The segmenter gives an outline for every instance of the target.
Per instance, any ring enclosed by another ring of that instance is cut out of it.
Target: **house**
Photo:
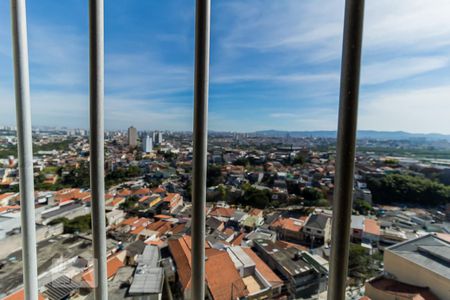
[[[242,223],[248,216],[249,215],[245,212],[240,210],[235,210],[233,214],[229,219],[227,223],[228,226],[231,226],[235,228],[239,228]]]
[[[364,226],[365,217],[360,215],[352,215],[351,218],[351,237],[352,241],[356,242],[360,242],[361,241],[363,236]]]
[[[109,257],[107,260],[107,278],[109,279],[113,277],[121,267],[125,266],[124,265],[123,260],[124,262],[126,252],[122,251]],[[93,268],[90,268],[90,269],[83,273],[81,277],[83,282],[90,288],[93,289],[95,286],[94,272]]]
[[[106,213],[107,222],[109,226],[114,225],[116,225],[120,223],[124,220],[126,214],[121,210],[113,210],[111,211]]]
[[[303,232],[302,230],[307,218],[306,216],[298,219],[296,218],[283,218],[281,217],[277,219],[270,224],[269,228],[277,232],[279,238],[282,239],[296,241],[298,242],[303,240]]]
[[[255,230],[249,233],[244,237],[245,242],[249,247],[253,246],[253,241],[259,239],[270,240],[273,242],[275,242],[277,238],[277,233],[274,231],[260,227]]]
[[[167,193],[167,196],[163,199],[166,204],[167,209],[167,213],[172,214],[174,214],[183,204],[183,197],[178,193]]]
[[[323,266],[321,262],[317,261],[314,257],[307,252],[302,251],[292,247],[284,249],[269,240],[262,240],[254,240],[254,247],[263,261],[273,270],[277,271],[287,283],[287,288],[292,299],[304,298],[308,298],[326,290],[327,288],[328,269]]]
[[[379,242],[380,238],[380,227],[377,221],[373,219],[365,218],[364,223],[364,227],[362,237],[362,241],[365,243],[377,246]]]
[[[255,208],[253,208],[247,213],[251,216],[260,217],[258,218],[263,218],[263,210]]]
[[[0,194],[0,207],[3,206],[7,206],[9,205],[11,200],[15,198],[17,195],[17,193],[2,193],[4,194]]]
[[[126,198],[124,197],[114,197],[112,200],[107,203],[106,204],[106,210],[110,210],[118,209],[120,205],[126,201]]]
[[[214,217],[208,217],[206,221],[206,228],[208,228],[210,233],[216,230],[221,231],[223,231],[225,227],[225,223],[220,220]]]
[[[262,217],[253,215],[249,215],[242,223],[242,226],[248,231],[250,231],[264,224],[264,220]]]
[[[134,275],[133,280],[127,293],[134,299],[151,300],[162,300],[162,295],[164,279],[164,269],[160,265],[160,253],[158,247],[147,245],[142,254],[138,256],[136,261],[138,262]]]
[[[448,299],[450,288],[450,242],[440,238],[432,233],[424,236],[403,242],[392,246],[385,249],[384,256],[384,266],[385,272],[392,276],[396,280],[403,283],[415,286],[424,287],[428,287],[432,293],[440,299]]]
[[[324,244],[328,245],[331,241],[331,216],[327,214],[319,213],[321,214],[314,214],[310,215],[304,226],[303,231],[305,238],[315,244]]]
[[[206,244],[205,254],[208,259],[205,262],[206,294],[206,299],[217,300],[225,300],[234,299],[248,295],[248,291],[244,283],[236,269],[233,262],[226,251],[222,251],[212,248]],[[176,239],[169,239],[169,248],[175,263],[177,271],[179,286],[184,296],[184,299],[190,299],[191,293],[191,237],[186,235]]]
[[[231,208],[220,207],[216,206],[210,211],[208,215],[211,216],[215,217],[220,220],[225,222],[229,220],[234,215],[235,209]]]
[[[248,298],[253,299],[264,299],[264,297],[269,299],[280,295],[283,285],[283,281],[261,260],[251,248],[238,246],[233,246],[226,249],[228,253],[240,274],[249,291]]]
[[[142,254],[146,246],[146,244],[141,240],[136,240],[128,245],[125,249],[126,251],[126,264],[129,265],[135,265],[137,257]]]

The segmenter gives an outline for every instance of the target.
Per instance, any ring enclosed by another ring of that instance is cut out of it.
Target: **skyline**
[[[215,1],[212,7],[210,112],[210,131],[254,131],[271,129],[293,131],[336,130],[344,1],[326,1],[327,6],[315,3],[299,3],[295,1],[255,1],[250,3],[239,1]],[[447,1],[438,1],[438,5],[429,6],[425,0],[403,1],[392,2],[382,1],[366,4],[360,100],[359,130],[398,131],[450,134],[450,104],[448,100],[450,93],[450,21],[446,15],[450,5]],[[175,0],[168,3],[137,1],[130,3],[111,1],[105,3],[105,124],[108,129],[126,128],[132,124],[138,128],[165,128],[169,130],[192,130],[194,17],[194,2]],[[33,125],[61,126],[88,128],[88,40],[87,7],[74,0],[57,2],[47,0],[27,3],[30,58],[30,72]],[[15,109],[13,92],[9,3],[4,1],[0,3],[0,54],[0,113],[1,122],[14,124]]]

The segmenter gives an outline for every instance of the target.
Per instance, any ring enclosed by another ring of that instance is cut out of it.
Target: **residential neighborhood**
[[[335,152],[332,139],[271,137],[254,134],[212,133],[208,148],[208,161],[205,252],[206,298],[218,300],[241,299],[326,299],[327,294],[332,235]],[[105,160],[106,172],[105,210],[107,229],[107,271],[110,299],[191,299],[192,244],[191,235],[192,209],[191,188],[192,148],[190,136],[185,133],[159,131],[154,134],[131,130],[132,136],[127,132],[107,132]],[[413,159],[361,150],[357,154],[352,216],[347,295],[348,299],[448,299],[450,282],[449,261],[450,255],[450,215],[449,196],[435,197],[431,206],[416,200],[381,199],[380,195],[396,197],[394,192],[383,187],[383,180],[420,180],[428,184],[429,172],[436,178],[448,176],[450,168],[449,160]],[[34,158],[36,224],[38,248],[39,294],[41,299],[92,299],[95,285],[91,215],[92,201],[89,183],[89,144],[85,130],[49,130],[34,132],[35,153]],[[1,299],[23,299],[21,243],[20,196],[18,192],[18,162],[15,154],[16,140],[10,128],[2,130],[0,154],[9,153],[0,160],[1,187],[0,204],[0,293]],[[369,141],[378,147],[387,143],[383,141]],[[412,196],[423,197],[418,192],[408,191]],[[448,185],[438,184],[437,188],[448,189]],[[422,146],[410,145],[413,150]]]

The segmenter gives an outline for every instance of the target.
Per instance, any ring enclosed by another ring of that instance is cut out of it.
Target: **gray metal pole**
[[[335,188],[333,207],[332,238],[328,295],[328,300],[344,300],[348,268],[348,260],[350,236],[350,225],[351,219],[355,153],[359,88],[364,8],[364,0],[346,0],[344,25],[343,48],[341,71],[340,100],[337,145]]]
[[[108,295],[106,255],[106,229],[105,212],[104,193],[105,189],[104,178],[104,0],[89,0],[89,7],[90,56],[90,175],[92,199],[92,228],[93,236],[95,285],[94,294],[96,300],[103,300],[107,299]]]
[[[192,293],[192,299],[205,299],[205,294],[205,214],[206,192],[207,156],[207,126],[208,104],[209,71],[210,53],[210,11],[211,5],[210,0],[196,0],[196,7],[195,34],[195,67],[194,90],[194,113],[193,136],[193,163],[192,208]]]
[[[38,294],[37,265],[36,240],[34,188],[33,163],[32,136],[31,111],[28,58],[26,8],[25,0],[11,0],[11,14],[15,88],[17,133],[18,139],[18,149],[20,184],[21,224],[22,240],[23,274],[25,298],[29,300],[38,300]]]

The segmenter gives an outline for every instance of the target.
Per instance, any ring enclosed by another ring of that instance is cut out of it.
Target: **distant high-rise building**
[[[129,128],[128,129],[128,145],[131,147],[136,147],[137,145],[137,129],[132,126]]]
[[[152,151],[153,149],[153,143],[152,138],[148,135],[146,135],[143,140],[142,146],[143,150],[143,152],[148,153]]]
[[[156,131],[154,131],[153,134],[153,140],[156,146],[157,145],[158,145],[162,143],[163,141],[163,137],[162,132]]]

